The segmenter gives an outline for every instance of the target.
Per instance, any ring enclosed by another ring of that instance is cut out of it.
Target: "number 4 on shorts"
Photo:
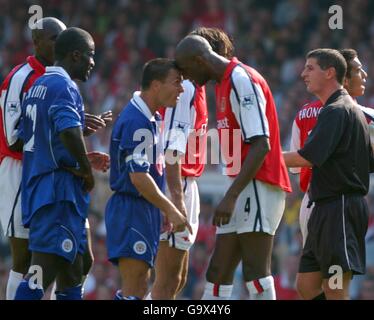
[[[248,216],[250,212],[250,198],[248,197],[246,201],[244,211],[247,212]]]

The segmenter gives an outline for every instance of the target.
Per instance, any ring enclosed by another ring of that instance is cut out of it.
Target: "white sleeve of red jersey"
[[[230,99],[232,110],[241,129],[244,142],[250,142],[251,138],[258,136],[265,136],[269,137],[269,126],[266,114],[266,106],[267,102],[261,87],[252,81],[244,68],[237,66],[233,71],[231,76],[232,78],[232,89],[230,93]]]
[[[3,121],[3,127],[4,133],[8,146],[12,145],[17,141],[18,137],[18,127],[22,110],[21,109],[21,101],[23,98],[23,85],[27,75],[30,71],[25,66],[15,73],[11,79],[8,87],[1,90],[0,103],[2,113]]]
[[[297,124],[296,121],[296,120],[293,121],[291,139],[290,146],[290,150],[291,152],[295,152],[300,149],[301,144],[300,141],[300,129]],[[290,168],[290,172],[294,173],[295,174],[300,173],[301,169],[299,168]]]
[[[194,101],[195,87],[190,81],[186,80],[182,83],[184,91],[179,97],[176,108],[166,108],[164,120],[165,136],[166,149],[173,150],[177,150],[180,154],[185,154],[187,142],[190,130],[194,128],[195,116],[195,109],[193,105]]]

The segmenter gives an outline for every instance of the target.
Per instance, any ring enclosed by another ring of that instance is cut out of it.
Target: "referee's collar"
[[[337,90],[326,100],[325,105],[326,106],[332,103],[337,100],[338,97],[342,95],[349,95],[347,91],[345,90],[347,89],[342,88]]]
[[[141,97],[140,95],[140,91],[135,91],[137,92],[134,92],[132,101],[136,108],[140,111],[146,116],[149,121],[154,121],[158,120],[159,116],[158,112],[156,111],[157,112],[153,115],[147,105]]]
[[[46,67],[46,73],[50,73],[48,74],[55,73],[60,74],[62,76],[70,80],[72,80],[68,73],[67,73],[65,69],[59,66],[48,66],[50,67]]]

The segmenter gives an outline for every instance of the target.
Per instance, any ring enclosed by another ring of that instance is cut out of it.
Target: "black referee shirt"
[[[363,113],[344,89],[339,89],[330,96],[318,117],[317,123],[308,138],[303,148],[298,151],[301,156],[313,164],[311,184],[309,192],[312,201],[319,201],[337,197],[343,194],[356,194],[367,195],[369,186],[369,172],[372,172],[374,168],[374,161],[373,154],[370,143],[369,131],[367,122]]]

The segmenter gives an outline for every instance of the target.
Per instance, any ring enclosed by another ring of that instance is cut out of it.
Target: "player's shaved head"
[[[55,51],[56,60],[59,61],[65,59],[68,54],[76,50],[82,53],[88,49],[89,45],[94,43],[92,36],[86,31],[79,28],[73,27],[67,29],[60,34],[56,40]]]
[[[55,47],[55,65],[63,67],[71,77],[73,79],[85,81],[89,78],[90,72],[94,66],[95,43],[91,35],[86,31],[79,28],[73,27],[61,32],[56,40]]]
[[[54,48],[55,42],[58,36],[62,31],[66,30],[65,24],[61,21],[53,17],[46,17],[39,20],[31,27],[32,33],[32,38],[36,57],[44,66],[52,65],[54,61]]]
[[[219,81],[223,75],[225,69],[229,61],[224,57],[214,52],[209,42],[205,38],[198,35],[192,35],[190,34],[180,41],[176,48],[175,57],[176,63],[185,78],[189,79],[201,86],[208,82],[210,80],[214,80]]]
[[[206,39],[209,43],[214,51],[218,54],[228,59],[232,59],[234,52],[234,47],[232,39],[222,30],[218,28],[199,27],[191,32],[190,35],[197,35],[202,37]]]
[[[208,55],[212,52],[212,48],[207,40],[200,36],[196,35],[188,35],[180,41],[176,48],[176,60],[184,59],[189,59],[198,56],[204,56]]]
[[[39,38],[42,37],[46,34],[50,35],[51,34],[55,34],[56,36],[64,30],[66,29],[66,26],[63,22],[56,18],[52,17],[46,17],[39,20],[31,27],[32,33],[32,38],[34,41]]]

